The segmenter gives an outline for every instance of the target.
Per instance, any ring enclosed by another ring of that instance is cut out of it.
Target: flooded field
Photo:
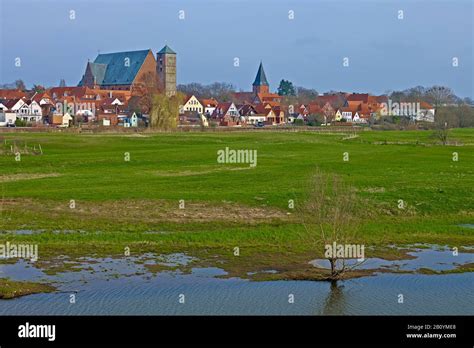
[[[422,274],[417,271],[427,268],[436,271],[448,271],[473,261],[473,254],[460,252],[456,257],[446,248],[421,248],[409,253],[411,259],[392,261],[380,259],[368,259],[360,267],[368,269],[385,269],[389,272],[377,272],[372,276],[341,281],[336,284],[322,281],[267,281],[257,282],[239,278],[224,279],[226,272],[218,267],[192,268],[186,272],[181,272],[180,267],[192,264],[193,258],[184,254],[155,255],[147,254],[140,258],[82,258],[78,260],[70,260],[66,257],[62,261],[71,265],[69,270],[50,274],[25,261],[0,266],[0,277],[21,280],[48,282],[57,287],[57,292],[31,295],[9,300],[0,300],[0,314],[5,315],[106,314],[153,315],[220,315],[237,314],[260,315],[329,315],[384,314],[405,315],[409,314],[474,315],[474,273],[444,274],[440,275]],[[176,267],[171,271],[151,271],[157,266]],[[327,267],[326,260],[315,260],[311,263],[318,267]],[[76,303],[70,303],[73,294]],[[400,294],[404,300],[400,304]]]

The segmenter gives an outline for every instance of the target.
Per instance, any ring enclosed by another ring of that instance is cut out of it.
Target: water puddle
[[[458,252],[456,256],[451,249],[445,247],[433,249],[433,246],[422,245],[423,248],[417,248],[413,251],[406,253],[414,258],[409,259],[397,260],[391,261],[378,258],[367,258],[362,262],[355,259],[346,260],[345,262],[348,267],[356,265],[358,269],[373,269],[384,268],[388,270],[401,271],[415,271],[423,268],[427,268],[436,271],[443,271],[455,269],[461,265],[474,262],[474,255],[471,253]],[[325,259],[317,259],[309,262],[314,266],[321,268],[329,269],[330,265],[329,261]],[[342,261],[338,261],[338,267],[342,265]],[[424,248],[432,247],[428,249]]]
[[[160,255],[149,253],[141,256],[116,259],[85,257],[73,260],[65,257],[58,261],[69,264],[66,269],[53,274],[44,271],[34,264],[21,260],[14,264],[0,265],[0,277],[8,277],[15,280],[25,280],[49,282],[59,289],[54,293],[30,295],[10,300],[0,300],[0,315],[334,315],[372,315],[376,314],[397,315],[474,315],[474,291],[474,273],[467,273],[440,275],[382,273],[373,276],[346,280],[336,283],[309,281],[268,281],[256,282],[238,278],[219,278],[227,274],[223,269],[216,267],[192,267],[195,258],[179,253]],[[455,257],[447,248],[427,249],[421,247],[409,252],[413,259],[390,261],[375,258],[367,260],[363,267],[368,269],[385,267],[395,270],[415,271],[421,268],[431,268],[437,270],[449,270],[459,265],[473,261],[473,254],[464,252]],[[147,265],[160,265],[178,268],[154,273],[147,270]],[[319,267],[326,267],[325,260],[315,260],[311,262]],[[397,300],[400,293],[404,293],[405,303],[400,305]],[[71,293],[76,294],[76,304],[70,304],[69,297]],[[287,301],[290,294],[295,298],[294,304]],[[179,300],[182,294],[186,297],[183,304]],[[186,267],[188,272],[181,272],[180,267]],[[272,273],[276,271],[270,269],[265,272]]]
[[[474,224],[460,224],[457,226],[468,228],[474,229]]]

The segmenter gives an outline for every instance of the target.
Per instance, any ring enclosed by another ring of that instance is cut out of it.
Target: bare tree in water
[[[303,220],[303,224],[310,239],[313,244],[318,247],[332,245],[335,243],[338,245],[351,245],[355,242],[357,218],[357,211],[361,208],[358,200],[354,188],[344,183],[339,176],[335,175],[330,176],[317,170],[310,180],[305,203],[299,209],[299,213]],[[346,272],[360,265],[363,261],[357,262],[350,266],[346,264],[346,258],[338,256],[336,253],[325,257],[330,262],[330,280],[341,280]]]

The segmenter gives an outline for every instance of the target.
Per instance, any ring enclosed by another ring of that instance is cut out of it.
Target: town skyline
[[[37,3],[25,0],[18,2],[3,0],[1,4],[2,12],[2,43],[9,50],[2,50],[0,80],[3,84],[22,79],[29,88],[34,84],[56,87],[61,79],[65,79],[68,86],[77,85],[81,78],[83,65],[100,53],[137,50],[150,48],[155,54],[164,45],[168,45],[178,52],[177,84],[224,82],[231,83],[238,90],[245,90],[260,61],[264,62],[269,78],[270,90],[275,91],[281,79],[291,80],[295,85],[323,92],[334,90],[380,94],[390,90],[401,90],[416,86],[446,85],[461,97],[474,97],[472,78],[472,32],[468,26],[472,14],[472,5],[468,1],[440,2],[426,6],[426,2],[404,3],[389,1],[385,6],[365,1],[354,4],[344,1],[310,3],[306,1],[270,3],[266,1],[259,1],[252,5],[256,14],[245,9],[250,2],[243,0],[222,5],[214,1],[205,1],[212,5],[214,16],[190,1],[145,3],[158,11],[144,11],[125,2],[109,10],[107,0],[94,3],[95,13],[87,12],[87,1],[75,1],[65,4],[55,1],[48,1],[52,6],[41,6]],[[32,41],[29,45],[22,45],[6,32],[12,19],[5,15],[15,9],[18,3],[25,5],[25,18],[41,14],[45,15],[45,29],[36,33],[28,24],[19,28],[19,36],[28,31]],[[370,24],[362,20],[349,29],[328,28],[328,22],[336,18],[342,23],[351,11],[359,19],[371,19]],[[261,35],[250,36],[252,27],[238,25],[238,29],[222,27],[224,11],[226,15],[254,24],[253,29],[261,31]],[[274,25],[262,29],[257,24],[259,10],[265,10],[269,18],[274,18]],[[384,36],[370,28],[384,23],[389,24],[391,28],[384,27]],[[55,33],[49,40],[41,40],[41,31]],[[321,12],[320,23],[312,24],[311,16]],[[126,20],[128,24],[117,26],[110,18],[120,21]],[[91,28],[90,23],[100,20],[101,28]],[[397,19],[399,8],[403,9],[404,19]],[[145,12],[155,14],[156,20],[148,22],[149,15]],[[15,58],[21,58],[21,67],[15,66]],[[106,9],[114,16],[103,16]],[[433,20],[420,22],[427,15]],[[442,46],[443,54],[434,54]],[[343,66],[344,58],[348,58],[348,66]],[[102,35],[93,35],[98,29]],[[139,21],[147,25],[136,26]],[[456,57],[457,67],[452,66]],[[223,28],[218,31],[209,27]],[[69,18],[74,10],[74,19]],[[289,11],[294,11],[292,20]],[[203,23],[214,23],[203,27]]]

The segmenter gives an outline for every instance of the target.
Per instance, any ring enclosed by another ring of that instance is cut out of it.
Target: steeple
[[[260,62],[260,64],[254,83],[253,81],[253,86],[259,86],[264,85],[268,86],[269,85],[264,71],[262,62]]]
[[[264,70],[262,62],[260,62],[260,65],[255,79],[253,83],[253,89],[254,93],[268,93],[269,91],[269,86]]]

